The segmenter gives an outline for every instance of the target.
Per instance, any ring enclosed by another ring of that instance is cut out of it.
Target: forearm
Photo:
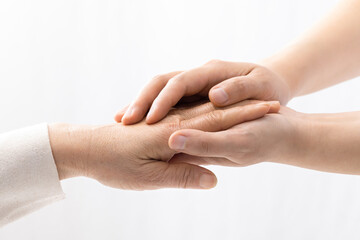
[[[301,125],[298,129],[297,140],[293,150],[293,157],[283,159],[283,163],[316,170],[330,172],[349,174],[355,174],[360,175],[360,150],[359,146],[360,140],[360,112],[350,112],[352,113],[330,114],[309,114],[301,121]]]
[[[340,3],[329,15],[296,42],[273,56],[263,61],[263,64],[276,72],[286,80],[291,90],[292,97],[298,96],[310,93],[355,77],[360,75],[360,30],[359,26],[360,18],[360,0],[345,0]]]

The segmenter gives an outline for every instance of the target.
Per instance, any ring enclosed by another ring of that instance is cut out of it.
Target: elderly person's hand
[[[58,170],[60,179],[78,176],[85,176],[93,178],[106,185],[117,188],[140,190],[164,188],[193,188],[206,189],[214,187],[217,181],[215,175],[208,170],[199,166],[186,163],[168,163],[176,152],[168,147],[168,139],[173,132],[184,128],[197,129],[205,131],[218,131],[227,129],[239,123],[256,119],[262,117],[268,113],[278,112],[280,106],[278,102],[245,101],[226,109],[216,109],[212,104],[208,103],[185,109],[172,110],[168,116],[158,123],[150,126],[143,122],[132,126],[125,126],[121,124],[116,124],[101,126],[75,126],[64,124],[54,124],[49,126],[50,139],[54,157]]]

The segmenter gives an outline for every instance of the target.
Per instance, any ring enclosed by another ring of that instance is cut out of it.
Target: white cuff
[[[14,131],[0,135],[0,227],[42,207],[53,202],[64,198],[65,197],[61,187],[55,163],[52,154],[48,132],[48,127],[46,123]]]

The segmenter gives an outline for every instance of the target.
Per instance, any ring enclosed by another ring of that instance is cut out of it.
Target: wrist
[[[297,96],[301,95],[301,90],[302,86],[301,86],[304,82],[304,78],[301,71],[300,73],[299,69],[295,68],[297,64],[293,64],[292,62],[287,59],[285,54],[277,54],[261,61],[260,64],[266,67],[278,75],[284,82],[287,86],[289,90],[288,95],[288,101]]]
[[[57,123],[48,125],[50,143],[55,163],[58,171],[59,179],[62,180],[69,178],[74,177],[85,175],[87,170],[84,164],[89,148],[89,134],[87,134],[87,127],[83,126],[79,126],[61,123]]]
[[[279,123],[283,130],[279,136],[280,144],[277,145],[282,148],[280,148],[272,159],[274,159],[274,162],[308,168],[312,168],[312,159],[316,158],[315,153],[315,149],[320,149],[320,145],[319,136],[321,136],[322,126],[315,123],[317,122],[313,120],[311,114],[306,114],[293,111],[287,113],[285,108],[283,113],[286,115],[288,114],[292,117],[285,118],[285,121]]]
[[[346,113],[320,114],[311,114],[312,120],[314,122],[314,128],[317,127],[317,146],[314,148],[312,160],[316,169],[324,171],[349,174],[360,174],[360,150],[357,146],[360,141],[360,135],[357,130],[360,126],[360,121],[358,120],[360,116],[360,112],[350,112]]]
[[[298,166],[321,171],[341,173],[352,174],[359,174],[360,170],[358,167],[358,156],[360,156],[360,151],[354,148],[354,142],[360,141],[359,137],[354,136],[354,129],[358,129],[357,121],[353,121],[354,119],[352,114],[345,114],[349,116],[343,116],[343,114],[305,114],[302,118],[299,130],[300,142],[297,142],[296,148],[299,148],[297,156],[292,164]]]

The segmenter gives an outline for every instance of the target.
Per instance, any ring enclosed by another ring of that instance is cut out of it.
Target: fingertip
[[[159,121],[164,117],[165,117],[165,114],[161,114],[160,112],[160,108],[156,105],[153,104],[150,109],[146,117],[146,120],[145,120],[147,124],[153,124]]]
[[[129,107],[129,105],[120,110],[115,114],[114,119],[116,122],[121,122],[123,117],[124,116],[126,112]]]
[[[175,135],[170,136],[168,143],[169,147],[174,150],[179,151],[184,150],[187,138],[186,137],[186,136],[179,134]]]
[[[136,123],[129,118],[126,118],[124,116],[121,122],[125,125],[130,125]]]
[[[168,140],[168,144],[169,148],[175,150],[174,147],[174,142],[177,137],[179,134],[180,133],[177,133],[181,131],[175,131],[177,132],[172,133],[169,138]]]
[[[183,171],[176,171],[180,174],[178,176],[177,174],[178,182],[177,186],[180,183],[181,188],[197,189],[201,189],[203,190],[210,189],[214,188],[217,184],[218,181],[216,175],[212,172],[211,171],[196,164],[186,163],[173,163],[173,166],[179,164],[178,166],[181,166]],[[184,178],[184,173],[186,176],[185,180]]]
[[[114,118],[114,120],[118,123],[120,123],[122,120],[124,114],[122,113],[117,113]]]
[[[122,123],[126,125],[129,125],[134,124],[140,121],[143,117],[143,114],[142,116],[141,112],[138,107],[134,106],[131,106],[126,112],[122,118]]]
[[[208,170],[205,174],[204,172],[200,177],[199,182],[200,187],[203,189],[210,189],[214,188],[217,184],[218,181],[216,175],[212,172]]]
[[[200,134],[201,132],[200,130],[190,129],[183,129],[175,132],[169,137],[168,144],[170,148],[174,150],[179,151],[185,150],[186,146],[187,141],[191,141],[191,137],[197,134]]]
[[[147,116],[145,120],[146,124],[150,125],[153,124],[154,124],[160,120],[155,119],[151,117],[149,117]]]
[[[141,118],[139,117],[126,117],[128,118],[123,117],[121,122],[125,125],[130,125],[138,123],[140,120],[141,122]]]
[[[150,125],[153,124],[157,122],[158,121],[151,116],[149,117],[148,115],[145,120],[146,123]]]
[[[280,108],[281,106],[279,101],[273,101],[269,102],[270,106],[269,111],[269,113],[276,113],[280,111]]]

